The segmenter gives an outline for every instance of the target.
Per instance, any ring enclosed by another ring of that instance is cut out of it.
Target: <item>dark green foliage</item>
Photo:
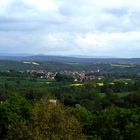
[[[135,93],[131,94],[127,95],[129,96],[124,97],[125,105],[129,107],[140,107],[140,93]]]
[[[140,139],[140,108],[134,109],[115,108],[111,108],[104,111],[99,112],[95,114],[94,113],[93,126],[93,130],[94,134],[95,134],[101,137],[102,140],[138,140]]]
[[[6,137],[4,136],[8,134],[6,134],[8,130],[11,126],[11,125],[16,124],[20,121],[30,121],[31,117],[31,111],[32,107],[29,102],[28,102],[22,97],[16,94],[11,96],[4,102],[1,102],[0,105],[0,131],[1,137]]]
[[[58,82],[73,82],[74,81],[73,77],[66,75],[58,73],[57,73],[55,77],[55,80]]]
[[[92,113],[85,108],[81,106],[78,104],[76,106],[72,111],[72,113],[78,120],[80,122],[83,129],[83,131],[86,135],[90,135],[92,130],[91,125],[92,127],[93,119]]]

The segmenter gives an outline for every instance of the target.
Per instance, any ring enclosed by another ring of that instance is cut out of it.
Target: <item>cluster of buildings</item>
[[[85,81],[100,80],[101,80],[105,77],[101,76],[98,76],[94,73],[98,73],[101,71],[98,70],[96,71],[65,71],[61,72],[62,74],[72,76],[75,80],[75,82],[78,81],[82,82]]]
[[[99,73],[100,71],[98,70],[96,71],[62,71],[58,73],[60,73],[64,75],[67,75],[73,77],[74,81],[77,82],[77,81],[80,82],[87,81],[98,80],[102,80],[104,77],[103,76],[95,75],[95,73]],[[54,81],[55,79],[55,77],[58,72],[50,72],[45,70],[32,70],[27,72],[30,73],[32,77],[37,78],[46,79]]]
[[[55,79],[55,75],[56,77],[57,72],[49,72],[45,70],[28,70],[27,73],[28,73],[34,78],[49,79],[47,80],[54,81]]]

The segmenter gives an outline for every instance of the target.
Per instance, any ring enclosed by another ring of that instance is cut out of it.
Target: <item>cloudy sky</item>
[[[0,53],[19,53],[38,54],[61,55],[75,55],[104,56],[127,57],[140,57],[140,0],[0,0]]]

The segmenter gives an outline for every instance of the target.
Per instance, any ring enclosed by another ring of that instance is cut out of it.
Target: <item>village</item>
[[[99,69],[96,71],[66,71],[68,70],[57,72],[52,72],[45,70],[28,70],[27,73],[31,75],[31,77],[35,78],[46,79],[50,81],[55,81],[55,76],[59,73],[63,75],[69,76],[73,78],[74,80],[74,82],[83,82],[87,81],[100,80],[104,79],[104,76],[100,76],[100,71]],[[98,72],[98,76],[97,74]]]

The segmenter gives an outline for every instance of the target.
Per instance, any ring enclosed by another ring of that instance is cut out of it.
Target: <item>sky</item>
[[[73,55],[96,56],[123,57],[140,57],[140,0],[0,0],[0,53],[18,53],[35,54],[58,55],[64,55],[69,56]]]

